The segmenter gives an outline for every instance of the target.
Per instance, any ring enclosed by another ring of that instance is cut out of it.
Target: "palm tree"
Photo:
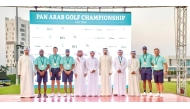
[[[9,69],[9,67],[7,65],[6,67],[2,65],[0,67],[0,72],[2,72],[6,73]]]

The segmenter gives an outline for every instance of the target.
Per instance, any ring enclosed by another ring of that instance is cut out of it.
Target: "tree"
[[[10,69],[9,68],[7,65],[6,67],[2,65],[0,67],[0,72],[6,72]]]

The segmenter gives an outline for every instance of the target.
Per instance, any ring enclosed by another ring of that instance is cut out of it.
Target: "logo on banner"
[[[108,31],[113,31],[113,29],[105,29]]]
[[[119,37],[119,39],[127,39],[127,37]]]
[[[44,47],[54,47],[51,45],[47,45]]]
[[[38,30],[39,28],[37,25],[36,29]]]
[[[35,45],[35,47],[42,47],[39,45]]]
[[[88,54],[86,53],[84,53],[84,56],[88,56]]]
[[[127,46],[121,46],[121,48],[127,48]]]
[[[53,29],[48,27],[47,30],[49,31]]]
[[[85,31],[92,30],[94,29],[89,29],[86,28],[84,29]]]
[[[116,39],[113,37],[109,37],[109,39]]]
[[[107,46],[110,48],[117,48],[117,46]]]
[[[63,30],[66,28],[62,27],[60,28]]]
[[[60,36],[60,39],[65,39],[65,37],[64,36]]]
[[[97,27],[97,31],[102,31],[102,29],[98,28]]]
[[[98,55],[101,55],[101,53],[98,53]]]
[[[125,31],[125,27],[123,27],[123,31]]]
[[[77,38],[77,36],[73,36],[73,38]]]
[[[64,44],[62,44],[61,47],[64,47]]]
[[[105,37],[97,37],[97,39],[105,39]]]
[[[77,45],[72,45],[72,48],[77,48]]]
[[[51,34],[50,36],[49,34],[49,38],[52,38]]]
[[[87,44],[84,46],[89,47],[89,45]]]

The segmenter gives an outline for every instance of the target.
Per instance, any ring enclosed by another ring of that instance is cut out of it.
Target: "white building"
[[[5,29],[6,41],[6,65],[8,66],[12,66],[10,65],[15,66],[16,64],[16,62],[14,58],[14,52],[15,52],[14,48],[14,44],[16,41],[16,16],[15,19],[13,19],[5,18],[5,27],[6,31]],[[29,26],[29,21],[24,20],[19,17],[18,20],[18,44],[21,45],[29,45],[30,39],[29,34],[30,36],[29,29],[30,29]],[[21,50],[18,52],[18,56],[22,55],[23,54],[23,50]]]

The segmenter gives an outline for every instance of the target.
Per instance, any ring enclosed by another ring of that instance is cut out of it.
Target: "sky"
[[[131,9],[126,9],[126,11],[132,12],[132,36],[131,34],[132,40],[132,47],[131,49],[136,51],[138,55],[142,53],[142,46],[146,46],[148,47],[148,51],[149,53],[153,53],[153,49],[155,48],[159,48],[162,56],[174,56],[176,55],[175,51],[175,36],[174,15],[174,8],[169,7],[171,8],[138,8],[134,9],[130,8]],[[11,18],[15,18],[16,14],[16,8],[0,7],[0,29],[1,27],[0,36],[0,65],[6,65],[6,50],[5,45],[6,41],[5,30],[5,17]],[[19,8],[18,11],[18,16],[22,18],[22,19],[29,20],[29,11],[35,9],[23,8]],[[188,43],[190,40],[189,35],[190,37],[190,22],[188,22],[187,30],[187,56],[190,56],[190,50],[188,50],[189,47],[190,49],[190,45]],[[188,8],[187,13],[187,20],[190,20],[190,8]],[[44,10],[51,11],[51,10],[55,11],[58,9],[41,9],[39,10]],[[121,9],[117,9],[113,11],[116,11],[121,12],[123,10]],[[110,10],[102,9],[102,11],[111,11],[113,10]],[[77,11],[79,10],[65,10],[68,11]],[[86,9],[81,9],[80,11],[86,11]],[[88,10],[91,11],[99,11],[94,9],[95,10]],[[58,10],[59,11],[62,9]]]

